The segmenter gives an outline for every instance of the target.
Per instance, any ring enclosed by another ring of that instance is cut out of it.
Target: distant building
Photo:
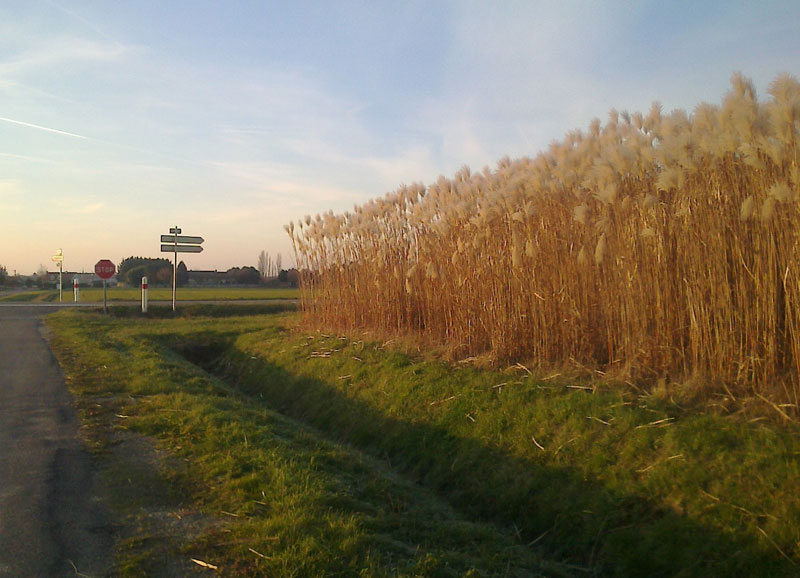
[[[91,286],[95,282],[102,281],[93,273],[76,273],[69,282],[71,283],[74,279],[78,280],[79,287],[87,287]],[[116,283],[116,279],[112,277],[112,279],[108,280],[107,284],[113,281]]]

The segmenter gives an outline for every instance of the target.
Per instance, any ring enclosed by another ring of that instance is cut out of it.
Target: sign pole
[[[174,241],[173,239],[174,247],[173,274],[173,285],[172,302],[172,306],[173,312],[176,311],[176,298],[177,276],[177,237],[181,230],[177,226],[173,229],[174,235]]]
[[[110,260],[102,259],[95,264],[95,274],[103,280],[103,310],[104,314],[107,314],[107,279],[109,279],[115,274],[116,266]]]
[[[52,258],[53,262],[57,263],[57,266],[59,270],[59,283],[58,281],[59,289],[59,301],[62,302],[63,289],[62,285],[63,257],[63,253],[62,249],[58,249],[56,253]],[[44,288],[44,285],[41,286]]]
[[[178,273],[177,253],[200,253],[204,249],[200,246],[204,241],[203,237],[181,235],[181,230],[177,225],[173,228],[170,228],[169,235],[161,235],[160,240],[161,244],[160,248],[161,252],[169,252],[173,253],[173,284],[172,303],[173,311],[176,311],[177,271]]]

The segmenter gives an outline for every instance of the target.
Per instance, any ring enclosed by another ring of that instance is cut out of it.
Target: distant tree
[[[258,261],[257,265],[258,271],[261,277],[265,279],[268,275],[269,259],[269,255],[263,249],[258,256]]]
[[[139,265],[134,267],[127,270],[123,278],[124,282],[130,285],[134,285],[141,281],[141,278],[147,276],[149,282],[154,282],[157,280],[151,278],[148,274],[148,270],[147,265]]]
[[[172,274],[172,265],[162,267],[155,272],[154,278],[157,283],[164,284],[171,284]]]
[[[7,280],[8,276],[6,267],[2,265],[0,265],[0,286],[2,286],[6,285]]]
[[[288,280],[288,271],[284,270],[281,270],[278,275],[278,281],[283,282],[287,282]]]
[[[172,264],[168,259],[158,258],[128,257],[130,258],[123,259],[118,268],[118,277],[124,282],[130,285],[139,285],[142,276],[147,276],[150,281],[161,282],[171,281]],[[160,271],[166,268],[169,270],[169,276],[165,279],[159,277]]]
[[[137,269],[141,267],[145,267],[146,264],[144,259],[140,257],[129,257],[122,260],[118,266],[118,277],[125,282],[129,282],[130,273],[133,269]]]
[[[226,271],[225,275],[227,283],[236,284],[256,284],[260,282],[261,278],[259,271],[251,266],[239,268],[237,266]]]
[[[37,282],[40,287],[44,288],[47,282],[48,270],[44,265],[40,264],[39,268],[35,274],[37,277]]]
[[[188,271],[185,264],[182,260],[177,267],[177,285],[182,287],[188,284]]]
[[[275,270],[278,275],[281,270],[282,260],[282,258],[281,253],[277,253],[275,261]]]

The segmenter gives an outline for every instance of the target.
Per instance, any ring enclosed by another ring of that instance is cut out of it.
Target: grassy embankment
[[[532,576],[569,573],[559,565],[545,563],[513,537],[489,524],[468,521],[433,492],[414,485],[377,458],[329,439],[304,424],[282,416],[260,398],[247,396],[186,360],[175,348],[176,344],[216,342],[287,321],[283,316],[259,316],[179,320],[137,319],[74,311],[51,317],[52,344],[63,367],[87,429],[88,440],[99,458],[107,499],[120,520],[122,528],[114,573],[123,576],[181,576],[204,569],[197,561],[215,566],[222,575],[237,576],[412,576],[497,575]],[[186,308],[184,312],[195,317],[199,308]],[[149,450],[148,438],[154,440],[157,451]],[[131,431],[148,437],[131,438]]]
[[[105,470],[112,502],[128,519],[117,556],[121,575],[150,575],[168,559],[196,559],[216,565],[225,575],[413,575],[426,576],[473,575],[731,576],[735,575],[790,576],[800,571],[800,497],[795,490],[800,468],[800,445],[797,424],[769,419],[727,399],[691,404],[654,393],[644,395],[554,378],[537,379],[519,365],[500,372],[448,365],[358,337],[302,333],[295,314],[205,319],[197,308],[190,319],[143,320],[69,311],[50,318],[54,346],[99,453],[118,465]],[[151,437],[163,453],[157,483],[150,474],[140,484],[113,455],[130,431]],[[141,497],[144,482],[167,488],[148,500]]]
[[[179,288],[177,294],[178,301],[197,301],[262,300],[299,299],[299,289],[249,288],[193,288]],[[43,291],[37,290],[0,294],[0,302],[53,302],[58,301],[58,291],[50,290]],[[108,302],[131,301],[140,301],[142,291],[138,288],[115,288],[107,288],[107,298]],[[79,301],[85,303],[103,303],[103,288],[81,288],[79,294]],[[148,295],[149,301],[171,301],[172,293],[170,288],[151,288]],[[63,302],[73,302],[72,288],[63,292]]]

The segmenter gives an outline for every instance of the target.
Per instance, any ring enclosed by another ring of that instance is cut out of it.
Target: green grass
[[[191,287],[177,289],[177,297],[178,301],[202,300],[206,301],[250,300],[300,299],[299,289],[251,288],[200,288]],[[141,288],[115,288],[108,290],[108,301],[137,301],[141,299]],[[149,288],[147,297],[152,301],[172,301],[172,288]],[[90,302],[102,302],[104,290],[96,288],[80,289],[80,300]]]
[[[267,300],[292,300],[299,299],[299,289],[254,288],[177,288],[177,301],[196,301]],[[29,291],[0,295],[0,302],[7,301],[14,301],[49,302],[58,301],[58,291],[48,290],[46,291]],[[108,302],[131,301],[141,301],[141,288],[107,288],[107,298]],[[103,288],[79,288],[79,301],[85,303],[103,303]],[[172,301],[172,288],[150,288],[148,295],[149,301]],[[62,297],[65,302],[73,302],[74,298],[72,288],[63,292]]]
[[[49,290],[26,290],[17,292],[0,293],[0,302],[52,302],[58,300],[58,292]]]
[[[190,318],[155,320],[66,312],[50,318],[55,347],[80,404],[118,404],[108,411],[131,416],[114,422],[116,428],[131,428],[155,438],[170,453],[189,460],[173,481],[192,497],[192,506],[211,516],[222,510],[241,515],[179,547],[224,562],[245,576],[269,571],[278,575],[354,575],[362,567],[367,575],[463,575],[472,568],[482,568],[480,575],[505,575],[507,566],[518,571],[609,576],[794,576],[800,569],[800,496],[796,490],[800,472],[800,431],[795,424],[780,424],[743,410],[731,416],[703,405],[679,405],[667,395],[639,396],[615,387],[580,389],[586,385],[536,379],[521,367],[492,371],[449,365],[354,337],[299,332],[293,314],[210,318],[196,310]],[[255,557],[249,547],[274,558]]]
[[[467,516],[517,528],[526,540],[538,540],[551,556],[613,576],[668,576],[795,575],[800,558],[800,498],[795,490],[800,468],[800,444],[797,427],[772,424],[757,417],[751,422],[746,414],[727,416],[681,407],[667,399],[636,396],[622,390],[588,391],[549,381],[537,381],[519,366],[504,372],[459,368],[386,350],[382,345],[315,333],[302,338],[274,329],[240,335],[215,363],[217,371],[237,381],[243,390],[263,397],[287,414],[306,420],[334,437],[388,458],[401,470],[446,498]]]
[[[168,320],[139,320],[72,311],[49,318],[53,346],[64,369],[88,432],[88,439],[102,463],[108,502],[125,521],[113,574],[124,576],[152,575],[171,565],[176,576],[190,570],[192,558],[218,566],[224,576],[529,576],[569,574],[561,565],[548,563],[509,534],[489,524],[467,520],[433,492],[402,478],[383,462],[353,448],[331,441],[311,428],[274,411],[258,399],[245,395],[189,362],[171,346],[190,336],[198,344],[232,338],[244,331],[260,331],[274,316],[246,316]],[[120,431],[133,432],[149,437],[166,456],[152,468],[119,460]],[[176,517],[202,519],[201,527],[175,533],[174,523],[157,525],[153,520]]]

